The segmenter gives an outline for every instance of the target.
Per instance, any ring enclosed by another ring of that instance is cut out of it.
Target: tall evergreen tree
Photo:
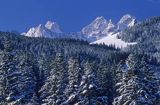
[[[112,103],[113,98],[114,94],[113,95],[114,91],[113,92],[114,87],[113,89],[114,83],[114,75],[113,70],[111,66],[112,65],[106,64],[108,63],[104,61],[100,61],[102,62],[100,63],[97,71],[97,77],[99,81],[100,86],[98,90],[99,95],[101,96],[105,96],[106,97],[107,95],[107,99],[104,101],[108,102],[108,104]]]
[[[68,62],[68,78],[69,82],[66,89],[66,93],[65,91],[67,99],[63,104],[73,104],[78,101],[78,96],[77,91],[78,93],[79,85],[81,80],[82,72],[78,59],[76,58],[71,57]]]
[[[16,89],[18,78],[19,80],[18,76],[19,78],[20,73],[16,67],[16,64],[14,59],[14,55],[13,51],[12,44],[10,40],[5,39],[4,48],[5,48],[4,51],[1,52],[1,60],[0,71],[1,79],[0,77],[1,83],[0,81],[1,89],[1,98],[0,102],[4,104],[9,103],[16,100],[17,98],[15,94],[20,92],[18,91],[17,87]]]
[[[123,79],[118,83],[116,84],[123,84],[116,90],[119,92],[119,96],[114,99],[113,105],[154,105],[154,103],[156,99],[155,95],[157,88],[157,83],[156,85],[157,80],[156,80],[154,75],[152,71],[149,68],[143,59],[140,59],[137,55],[133,54],[131,54],[128,58],[126,62],[126,70],[124,70],[123,75]]]
[[[33,63],[32,65],[31,60],[28,53],[20,53],[20,55],[17,55],[19,60],[17,66],[18,64],[18,69],[22,70],[21,71],[21,76],[19,82],[19,86],[18,86],[21,91],[21,95],[22,95],[20,100],[18,101],[23,103],[24,101],[25,103],[30,102],[32,98],[31,97],[37,93],[35,93],[36,91],[36,76],[33,70]]]
[[[65,97],[64,94],[65,88],[67,84],[67,80],[66,75],[67,77],[67,71],[65,65],[64,59],[62,53],[57,53],[54,61],[52,65],[53,68],[52,69],[49,77],[47,78],[46,83],[42,88],[40,91],[41,95],[42,103],[45,104],[49,104],[58,105],[65,101]]]
[[[99,82],[97,78],[97,74],[96,71],[97,67],[95,66],[96,64],[92,62],[93,63],[89,63],[88,60],[85,64],[84,69],[85,74],[84,75],[82,78],[82,80],[80,86],[80,100],[81,98],[80,102],[77,103],[81,104],[90,105],[102,104],[107,105],[107,97],[105,96],[99,96],[99,92],[98,94],[99,91],[98,91],[100,87]]]
[[[0,53],[0,104],[2,104],[6,105],[7,90],[7,71],[8,67],[7,64],[8,60],[7,62],[8,59],[6,59],[6,56],[2,50]]]
[[[45,55],[43,52],[39,60],[38,61],[38,69],[39,67],[38,73],[39,77],[39,81],[41,81],[39,85],[40,85],[41,88],[42,84],[43,86],[46,79],[49,75],[50,69],[50,60],[48,60],[46,56],[48,55]]]
[[[5,99],[5,100],[8,104],[17,105],[25,104],[29,102],[30,102],[30,98],[33,96],[35,89],[35,77],[33,72],[32,69],[31,65],[29,64],[30,60],[29,62],[26,55],[25,57],[21,52],[20,55],[18,53],[14,53],[14,57],[11,57],[10,60],[12,61],[10,61],[6,58],[4,58],[8,63],[2,66],[2,70],[6,70],[6,81],[3,82],[7,85],[4,85],[7,93],[5,94],[7,95]],[[4,67],[6,68],[3,68]]]

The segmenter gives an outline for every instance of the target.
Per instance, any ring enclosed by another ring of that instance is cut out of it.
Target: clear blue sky
[[[146,19],[146,18],[154,16],[160,16],[160,1],[158,0],[0,0],[0,30],[4,31],[9,30],[9,31],[13,30],[17,30],[18,32],[22,32],[27,31],[30,27],[35,26],[36,26],[41,23],[44,24],[47,20],[56,21],[61,27],[64,32],[74,32],[78,31],[84,26],[88,24],[95,18],[98,16],[103,16],[108,19],[112,18],[115,22],[123,15],[128,13],[136,17],[140,20]]]

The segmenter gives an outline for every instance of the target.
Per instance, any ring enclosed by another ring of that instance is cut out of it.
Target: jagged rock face
[[[98,40],[99,38],[105,36],[111,32],[115,30],[115,26],[110,19],[108,22],[104,17],[100,16],[102,17],[97,17],[92,23],[87,26],[86,26],[82,29],[82,33],[90,36],[94,36],[97,37]]]
[[[133,16],[126,14],[128,15],[124,15],[117,24],[113,24],[112,21],[112,20],[107,21],[105,18],[101,17],[96,18],[92,23],[82,29],[82,33],[83,33],[90,36],[91,37],[92,37],[96,36],[96,40],[93,42],[90,43],[92,44],[98,44],[113,45],[118,48],[123,48],[129,46],[127,45],[132,45],[136,44],[136,42],[128,43],[118,38],[118,34],[119,36],[123,31],[129,27],[131,27],[135,25],[136,24],[136,20]]]
[[[118,30],[121,30],[122,31],[129,27],[131,27],[135,25],[137,23],[136,18],[128,14],[126,15],[124,15],[120,20],[117,25],[118,26]]]
[[[52,32],[57,33],[62,33],[62,30],[61,32],[60,28],[58,24],[54,22],[48,21],[45,25],[46,28]]]
[[[55,37],[51,35],[54,33],[62,33],[62,30],[61,32],[60,28],[58,24],[54,22],[49,21],[44,25],[40,24],[40,25],[34,28],[34,27],[30,29],[29,30],[27,33],[23,33],[21,34],[29,37],[49,37],[50,38]]]
[[[83,28],[82,27],[81,33],[85,35],[86,35],[87,38],[93,38],[91,39],[95,38],[97,40],[107,36],[114,33],[118,31],[118,32],[122,31],[127,28],[130,27],[134,26],[135,22],[136,24],[136,19],[132,16],[128,14],[126,15],[124,15],[117,24],[114,24],[110,18],[110,20],[106,20],[103,16],[98,17],[92,22],[88,25]],[[23,33],[21,34],[27,36],[32,37],[44,37],[55,38],[55,33],[62,33],[62,32],[58,24],[55,22],[48,21],[45,25],[41,25],[41,23],[39,26],[31,28],[27,33]]]
[[[110,20],[106,20],[105,18],[101,16],[102,17],[98,17],[90,24],[86,26],[82,29],[82,33],[90,36],[93,37],[93,36],[97,38],[98,39],[100,39],[107,36],[117,32],[120,32],[126,29],[126,28],[134,26],[136,23],[136,19],[132,16],[128,14],[126,15],[124,15],[117,24],[114,24],[110,18]]]

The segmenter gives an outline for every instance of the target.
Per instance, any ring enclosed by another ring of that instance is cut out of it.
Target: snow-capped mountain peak
[[[131,14],[127,14],[123,16],[122,17],[119,22],[120,23],[122,23],[134,20],[137,19],[135,17],[130,15]]]
[[[30,37],[40,37],[57,38],[72,38],[77,39],[86,40],[91,43],[93,44],[98,43],[98,44],[103,43],[107,45],[114,45],[117,47],[125,47],[128,45],[132,45],[136,44],[136,42],[130,43],[125,42],[122,40],[117,38],[117,36],[123,32],[123,31],[129,27],[131,27],[135,25],[136,23],[136,18],[128,14],[127,14],[123,16],[117,24],[114,24],[111,19],[108,20],[103,17],[104,16],[99,16],[96,18],[88,25],[83,28],[82,28],[81,32],[73,33],[62,33],[59,26],[56,22],[48,21],[44,24],[45,25],[41,24],[39,26],[28,29],[30,30],[26,33],[23,33],[21,34]]]
[[[46,27],[41,24],[39,24],[38,27],[35,28],[38,30],[44,30],[45,28]]]
[[[27,33],[23,33],[21,34],[29,37],[52,37],[52,33],[62,33],[62,31],[60,29],[58,24],[54,22],[49,21],[44,25],[41,24],[36,27],[34,27],[30,28],[28,32]]]
[[[43,37],[45,33],[46,36],[47,32],[47,29],[45,28],[46,27],[41,24],[39,25],[38,26],[34,28],[35,27],[30,28],[28,32],[27,32],[25,36],[34,37]]]
[[[93,22],[90,23],[90,24],[86,26],[82,29],[82,33],[90,36],[91,37],[96,37],[96,39],[100,39],[100,38],[105,36],[111,32],[111,29],[112,31],[115,27],[115,25],[111,22],[113,21],[109,20],[108,21],[102,16],[97,17]]]
[[[135,25],[137,21],[136,22],[136,18],[128,14],[127,14],[123,16],[118,23],[118,28],[119,30],[123,30],[129,27],[131,27]]]
[[[106,22],[106,20],[103,16],[99,16],[92,22],[98,22],[96,23],[102,22]]]
[[[82,31],[83,34],[90,35],[90,36],[95,35],[101,33],[101,31],[105,29],[106,27],[107,21],[104,17],[100,16],[101,17],[97,17],[93,22],[90,22],[92,23],[88,25],[83,28]]]
[[[114,24],[113,23],[111,19],[104,24],[106,24],[106,28],[105,26],[104,30],[101,30],[102,33],[98,33],[97,36],[98,37],[96,41],[91,43],[92,44],[99,44],[114,45],[115,47],[122,48],[127,47],[129,45],[135,45],[136,43],[137,42],[128,43],[118,38],[118,35],[122,33],[120,32],[122,32],[129,27],[131,27],[135,25],[136,23],[136,18],[128,14],[126,15],[124,15],[116,25]]]
[[[62,33],[62,31],[60,29],[59,25],[55,22],[47,21],[47,23],[45,25],[46,28],[51,31],[55,33]]]
[[[107,28],[105,28],[109,31],[114,31],[112,30],[116,28],[116,25],[112,22],[111,18],[108,22]]]

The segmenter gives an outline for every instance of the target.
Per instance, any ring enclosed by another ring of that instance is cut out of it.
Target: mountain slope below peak
[[[90,44],[102,44],[115,46],[117,48],[124,48],[130,45],[134,45],[138,43],[135,42],[129,43],[122,40],[123,39],[118,39],[117,36],[119,33],[115,33],[117,34],[111,34],[103,38],[92,43]]]

